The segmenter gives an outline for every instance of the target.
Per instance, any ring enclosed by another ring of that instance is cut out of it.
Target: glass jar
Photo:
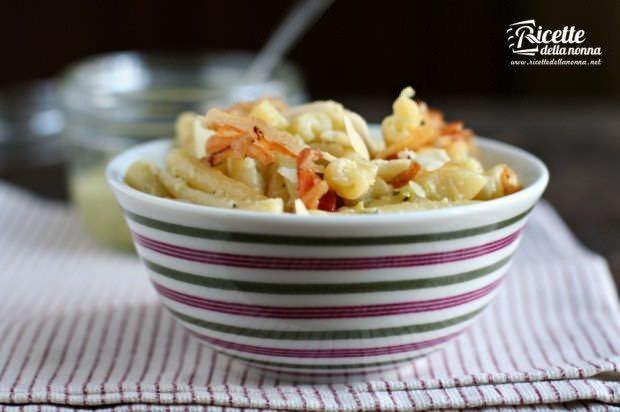
[[[47,80],[14,85],[0,90],[0,178],[39,194],[50,197],[65,198],[64,168],[65,154],[61,136],[64,125],[64,118],[61,110],[56,86],[53,81]]]
[[[179,113],[190,110],[204,113],[211,106],[225,106],[239,100],[248,100],[267,95],[280,97],[292,105],[306,100],[301,75],[293,65],[285,63],[275,70],[271,78],[263,83],[243,84],[239,80],[253,58],[253,54],[238,52],[200,55],[176,54],[149,54],[126,52],[94,57],[69,68],[61,79],[61,98],[66,117],[65,133],[69,159],[68,177],[70,194],[90,233],[97,239],[110,246],[128,249],[132,247],[131,239],[121,213],[105,181],[104,169],[109,159],[129,146],[151,139],[173,136],[175,119]]]

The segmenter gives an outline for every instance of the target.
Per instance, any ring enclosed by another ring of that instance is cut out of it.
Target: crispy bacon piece
[[[234,153],[232,151],[230,148],[225,148],[217,152],[213,153],[208,156],[208,164],[211,166],[217,165],[221,163],[227,158]]]
[[[316,149],[306,148],[300,152],[297,158],[297,175],[298,181],[297,194],[304,204],[307,209],[315,209],[319,208],[319,203],[322,197],[328,192],[329,188],[326,182],[315,172],[315,162],[319,160],[320,156],[320,151]]]
[[[409,169],[402,172],[390,181],[390,183],[393,187],[398,188],[402,187],[415,177],[419,171],[421,167],[417,162],[413,162]]]
[[[254,143],[258,146],[266,150],[277,152],[285,155],[294,157],[296,155],[284,145],[280,143],[271,140],[267,138],[261,130],[256,126],[253,129],[254,133],[257,137],[257,139]]]
[[[473,136],[472,130],[464,128],[464,123],[461,121],[452,121],[454,122],[447,123],[441,127],[439,134],[442,138],[444,136],[448,136],[454,139],[464,139],[469,138]]]
[[[440,129],[445,123],[443,113],[439,110],[433,108],[427,107],[425,115],[425,124],[436,129]]]
[[[206,149],[207,153],[217,153],[223,150],[230,148],[237,138],[232,136],[215,135],[210,137],[207,141],[206,145]]]
[[[342,204],[342,200],[334,191],[330,190],[322,196],[319,201],[318,205],[318,209],[324,211],[333,212],[339,208]]]
[[[290,151],[287,147],[277,142],[272,141],[266,137],[260,128],[255,126],[249,134],[242,130],[230,125],[210,125],[215,134],[209,138],[206,144],[206,149],[209,154],[208,159],[209,164],[213,166],[218,164],[225,160],[230,155],[240,158],[251,157],[265,165],[272,163],[275,159],[274,152],[280,153],[294,157],[294,153]]]
[[[270,142],[275,142],[286,147],[291,152],[296,156],[306,146],[301,138],[295,137],[284,131],[277,129],[258,119],[247,116],[232,115],[216,108],[209,110],[205,116],[204,121],[205,126],[213,131],[219,130],[224,127],[224,134],[236,136],[245,134],[251,136],[255,135],[254,129],[258,128]]]

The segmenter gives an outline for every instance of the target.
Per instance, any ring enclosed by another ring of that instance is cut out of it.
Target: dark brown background
[[[310,89],[316,97],[352,94],[391,96],[406,83],[413,83],[422,95],[533,96],[562,97],[591,96],[612,98],[620,95],[619,46],[620,2],[613,0],[571,1],[443,1],[337,0],[324,16],[291,54],[291,59],[300,64],[307,76]],[[56,75],[68,62],[93,54],[109,51],[134,49],[149,50],[207,50],[231,48],[257,50],[293,2],[289,1],[220,0],[128,1],[61,0],[56,2],[26,1],[5,2],[0,20],[3,63],[0,67],[0,84]],[[551,29],[573,24],[585,30],[587,43],[604,47],[603,64],[600,68],[509,67],[505,32],[507,24],[534,17],[538,23]]]
[[[338,0],[289,55],[303,69],[312,98],[338,98],[374,121],[387,114],[392,97],[405,85],[412,84],[421,97],[448,111],[448,117],[465,119],[478,133],[516,143],[542,157],[551,168],[552,181],[546,195],[587,245],[607,256],[617,276],[620,272],[620,102],[620,0],[596,0],[585,2],[549,1],[368,1]],[[4,3],[0,21],[0,87],[34,79],[56,76],[69,62],[97,53],[119,50],[190,50],[257,49],[293,2],[287,1],[183,1],[107,1],[75,0],[67,1],[24,1]],[[574,25],[586,31],[586,43],[603,47],[601,67],[510,67],[505,35],[508,23],[533,18],[538,24],[551,28]],[[38,191],[60,195],[63,188],[53,188],[53,180],[39,180]],[[15,181],[26,179],[14,173],[6,176]]]

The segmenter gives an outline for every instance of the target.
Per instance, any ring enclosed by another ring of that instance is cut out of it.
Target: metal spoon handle
[[[334,0],[301,0],[292,8],[278,27],[271,35],[266,44],[261,50],[245,73],[242,79],[245,82],[250,83],[263,81],[267,79],[275,67],[279,64],[283,57],[293,45],[297,42],[299,38],[316,20],[329,6]]]

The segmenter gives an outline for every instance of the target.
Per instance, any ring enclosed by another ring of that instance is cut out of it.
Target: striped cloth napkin
[[[620,311],[614,287],[604,260],[581,247],[550,207],[542,203],[534,211],[513,266],[493,304],[471,328],[440,351],[384,376],[350,376],[347,382],[316,385],[289,382],[275,376],[266,376],[203,346],[183,330],[160,306],[144,271],[135,257],[101,249],[87,237],[74,212],[64,205],[40,199],[0,183],[0,405],[47,409],[90,407],[122,409],[183,409],[210,405],[209,409],[366,410],[399,410],[457,408],[512,408],[528,406],[533,408],[620,409]]]

